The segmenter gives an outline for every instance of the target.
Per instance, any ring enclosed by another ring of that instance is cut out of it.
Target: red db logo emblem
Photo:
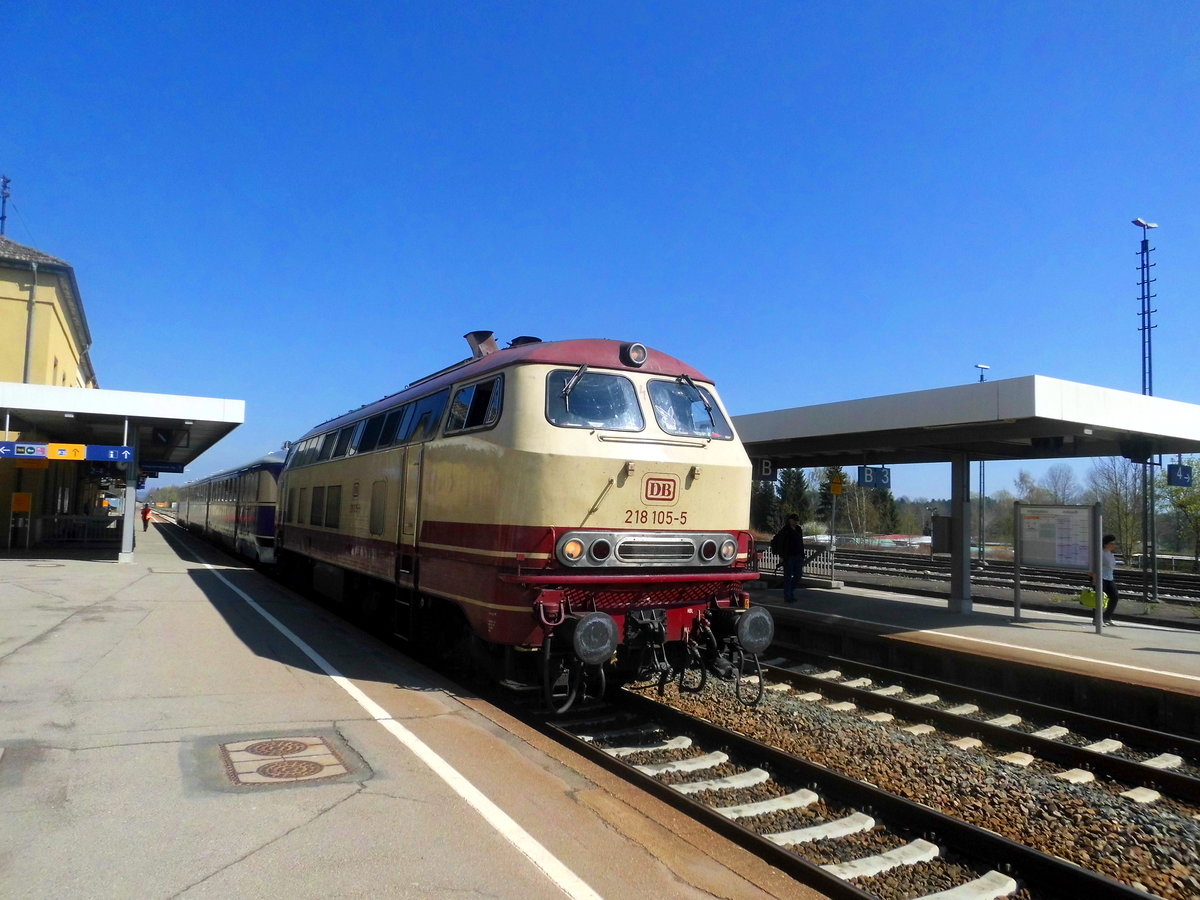
[[[677,480],[671,476],[659,476],[646,476],[643,485],[643,500],[648,503],[669,504],[676,502]]]

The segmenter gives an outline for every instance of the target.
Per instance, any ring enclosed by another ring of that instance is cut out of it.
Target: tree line
[[[889,488],[859,487],[840,466],[817,469],[781,469],[774,481],[755,481],[751,501],[751,529],[761,536],[773,535],[793,512],[799,516],[807,533],[829,533],[833,502],[832,483],[842,481],[843,491],[837,498],[836,534],[861,539],[884,534],[930,535],[933,516],[950,515],[950,499],[895,498]],[[1101,505],[1105,531],[1117,535],[1119,550],[1126,556],[1142,553],[1144,508],[1143,464],[1119,457],[1097,458],[1081,483],[1068,463],[1052,465],[1039,480],[1022,469],[1009,488],[982,497],[986,543],[1012,546],[1015,502],[1049,505]],[[1191,556],[1194,570],[1200,572],[1200,486],[1178,487],[1168,485],[1165,467],[1154,466],[1153,482],[1158,553]],[[979,541],[978,505],[971,516],[972,541]],[[1182,462],[1200,470],[1200,457],[1188,457]],[[979,495],[972,493],[972,504],[980,503]]]

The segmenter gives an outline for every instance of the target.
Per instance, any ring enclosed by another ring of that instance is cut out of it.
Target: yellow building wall
[[[57,274],[39,271],[38,276],[30,366],[29,383],[60,386],[93,387],[84,375],[80,365],[80,353],[63,309],[62,286]],[[0,381],[19,383],[25,381],[24,371],[29,302],[33,275],[31,270],[0,265]]]

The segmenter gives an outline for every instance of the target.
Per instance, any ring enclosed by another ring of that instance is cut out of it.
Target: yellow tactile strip
[[[226,772],[235,785],[258,786],[270,784],[284,784],[338,778],[346,775],[349,770],[341,756],[324,738],[313,736],[241,740],[219,745]]]

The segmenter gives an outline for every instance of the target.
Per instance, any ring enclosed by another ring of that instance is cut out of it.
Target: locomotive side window
[[[732,430],[707,389],[695,385],[688,380],[651,381],[648,386],[649,394],[656,419],[664,432],[673,435],[731,440],[733,436]]]
[[[445,433],[449,434],[493,425],[499,420],[502,391],[502,376],[497,377],[461,388],[456,392],[450,408]]]
[[[411,421],[411,429],[404,437],[397,436],[403,442],[417,442],[431,438],[436,431],[441,419],[449,397],[449,390],[447,389],[414,402],[414,409]]]
[[[336,442],[337,432],[328,432],[318,438],[319,446],[314,461],[325,461],[332,457]]]
[[[390,446],[395,442],[397,430],[406,412],[411,415],[411,403],[403,407],[395,409],[387,413],[381,432],[379,442],[377,446],[381,449]]]
[[[343,428],[337,432],[337,438],[331,458],[339,458],[345,456],[349,447],[357,426],[351,425]]]
[[[296,505],[295,500],[296,488],[289,488],[287,495],[286,508],[284,518],[286,522],[294,522]]]
[[[310,524],[319,526],[324,525],[325,505],[325,487],[314,487],[312,491],[312,502],[310,512]]]
[[[644,419],[633,384],[623,376],[588,372],[583,368],[574,371],[567,369],[551,371],[547,377],[547,398],[546,413],[548,421],[559,427],[597,428],[624,431],[641,431],[644,427]]]
[[[326,499],[324,523],[325,527],[336,528],[340,527],[341,489],[341,485],[333,485],[326,488]]]
[[[387,483],[385,479],[372,483],[369,519],[369,530],[372,535],[383,535],[386,517]]]
[[[367,420],[356,447],[356,452],[360,453],[374,450],[378,446],[386,415],[381,413]]]

